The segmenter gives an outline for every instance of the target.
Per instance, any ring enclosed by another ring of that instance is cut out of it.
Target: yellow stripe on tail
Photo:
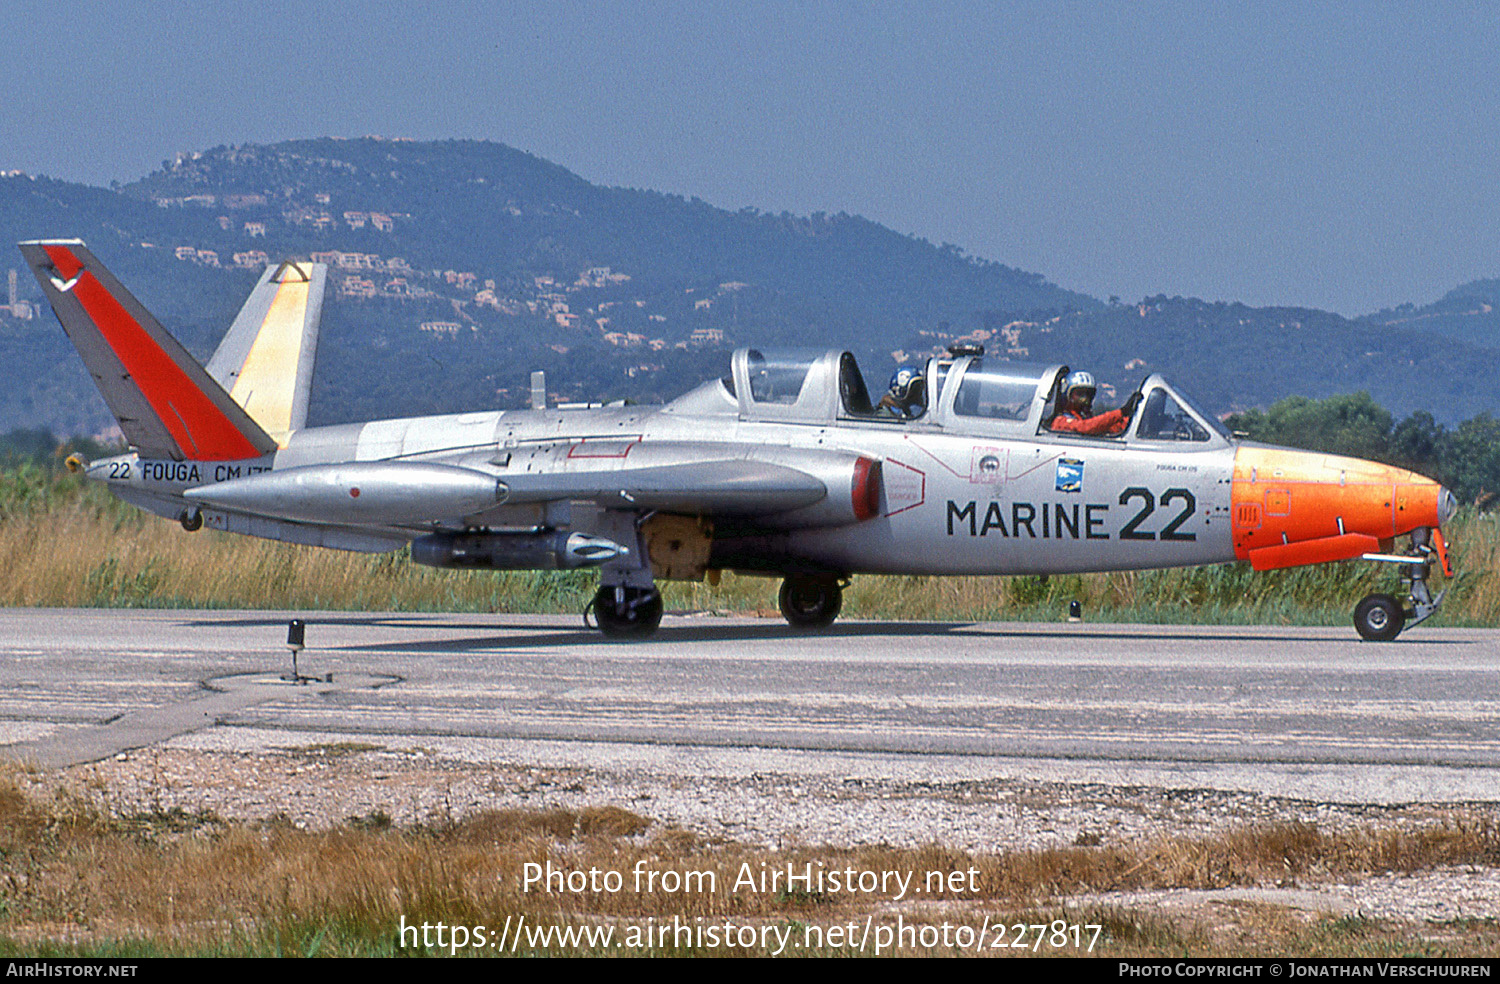
[[[230,395],[283,447],[292,427],[292,411],[296,388],[309,290],[309,282],[288,280],[280,284],[270,308],[252,345]]]

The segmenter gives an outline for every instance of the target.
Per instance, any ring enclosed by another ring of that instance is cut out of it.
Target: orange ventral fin
[[[1247,555],[1254,569],[1260,571],[1352,559],[1378,550],[1379,540],[1372,536],[1352,533],[1342,535],[1269,546],[1250,550]]]

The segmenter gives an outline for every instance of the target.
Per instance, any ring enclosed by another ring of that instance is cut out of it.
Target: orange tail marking
[[[63,279],[77,279],[71,290],[180,447],[194,460],[236,460],[261,456],[258,449],[156,344],[129,313],[65,246],[49,245],[44,248]]]

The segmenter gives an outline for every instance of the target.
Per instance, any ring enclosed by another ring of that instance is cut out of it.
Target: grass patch
[[[9,574],[0,584],[0,605],[19,606],[578,613],[597,586],[592,572],[459,572],[413,566],[402,551],[379,555],[350,554],[204,531],[193,533],[116,501],[104,488],[74,476],[25,467],[0,472],[0,564]],[[1347,624],[1354,600],[1372,591],[1395,592],[1398,578],[1386,565],[1353,562],[1260,573],[1243,564],[1167,570],[1041,577],[857,577],[845,596],[846,617],[910,620],[1056,620],[1066,616],[1069,602],[1078,599],[1089,621],[1252,624]],[[1447,529],[1458,577],[1433,587],[1449,589],[1441,624],[1488,626],[1500,621],[1500,517],[1465,510]],[[777,580],[726,574],[719,585],[669,582],[663,586],[667,609],[775,613]]]
[[[188,812],[119,817],[71,796],[37,797],[0,778],[0,955],[111,956],[204,955],[384,956],[450,950],[452,936],[397,935],[400,926],[461,926],[492,941],[503,925],[534,927],[516,952],[549,954],[766,955],[785,944],[787,954],[848,955],[852,946],[837,929],[852,923],[882,934],[887,954],[916,955],[975,952],[979,927],[988,924],[990,955],[1076,954],[1078,947],[1038,942],[1033,926],[1099,925],[1094,956],[1226,956],[1286,953],[1327,956],[1500,955],[1500,927],[1488,919],[1445,928],[1395,925],[1356,916],[1312,916],[1260,902],[1219,906],[1211,917],[1120,905],[1068,905],[1068,899],[1126,889],[1261,886],[1355,878],[1379,872],[1419,871],[1434,865],[1500,866],[1500,835],[1489,823],[1450,823],[1403,831],[1367,829],[1330,833],[1308,824],[1252,827],[1206,838],[1164,837],[1106,847],[979,853],[944,847],[811,847],[777,850],[706,841],[620,807],[489,811],[438,823],[401,828],[377,811],[325,830],[300,830],[283,823],[244,823]],[[932,891],[899,897],[895,884],[863,892],[758,883],[763,872],[808,869],[912,874],[965,872],[961,889],[940,876]],[[697,937],[649,938],[645,929],[667,925],[744,927],[754,943],[725,949]],[[632,883],[637,869],[651,874],[649,885]],[[616,873],[617,887],[599,878]]]

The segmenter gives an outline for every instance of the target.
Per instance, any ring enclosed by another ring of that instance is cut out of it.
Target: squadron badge
[[[1059,492],[1077,493],[1081,491],[1085,463],[1082,459],[1060,458],[1057,463],[1055,489]]]

